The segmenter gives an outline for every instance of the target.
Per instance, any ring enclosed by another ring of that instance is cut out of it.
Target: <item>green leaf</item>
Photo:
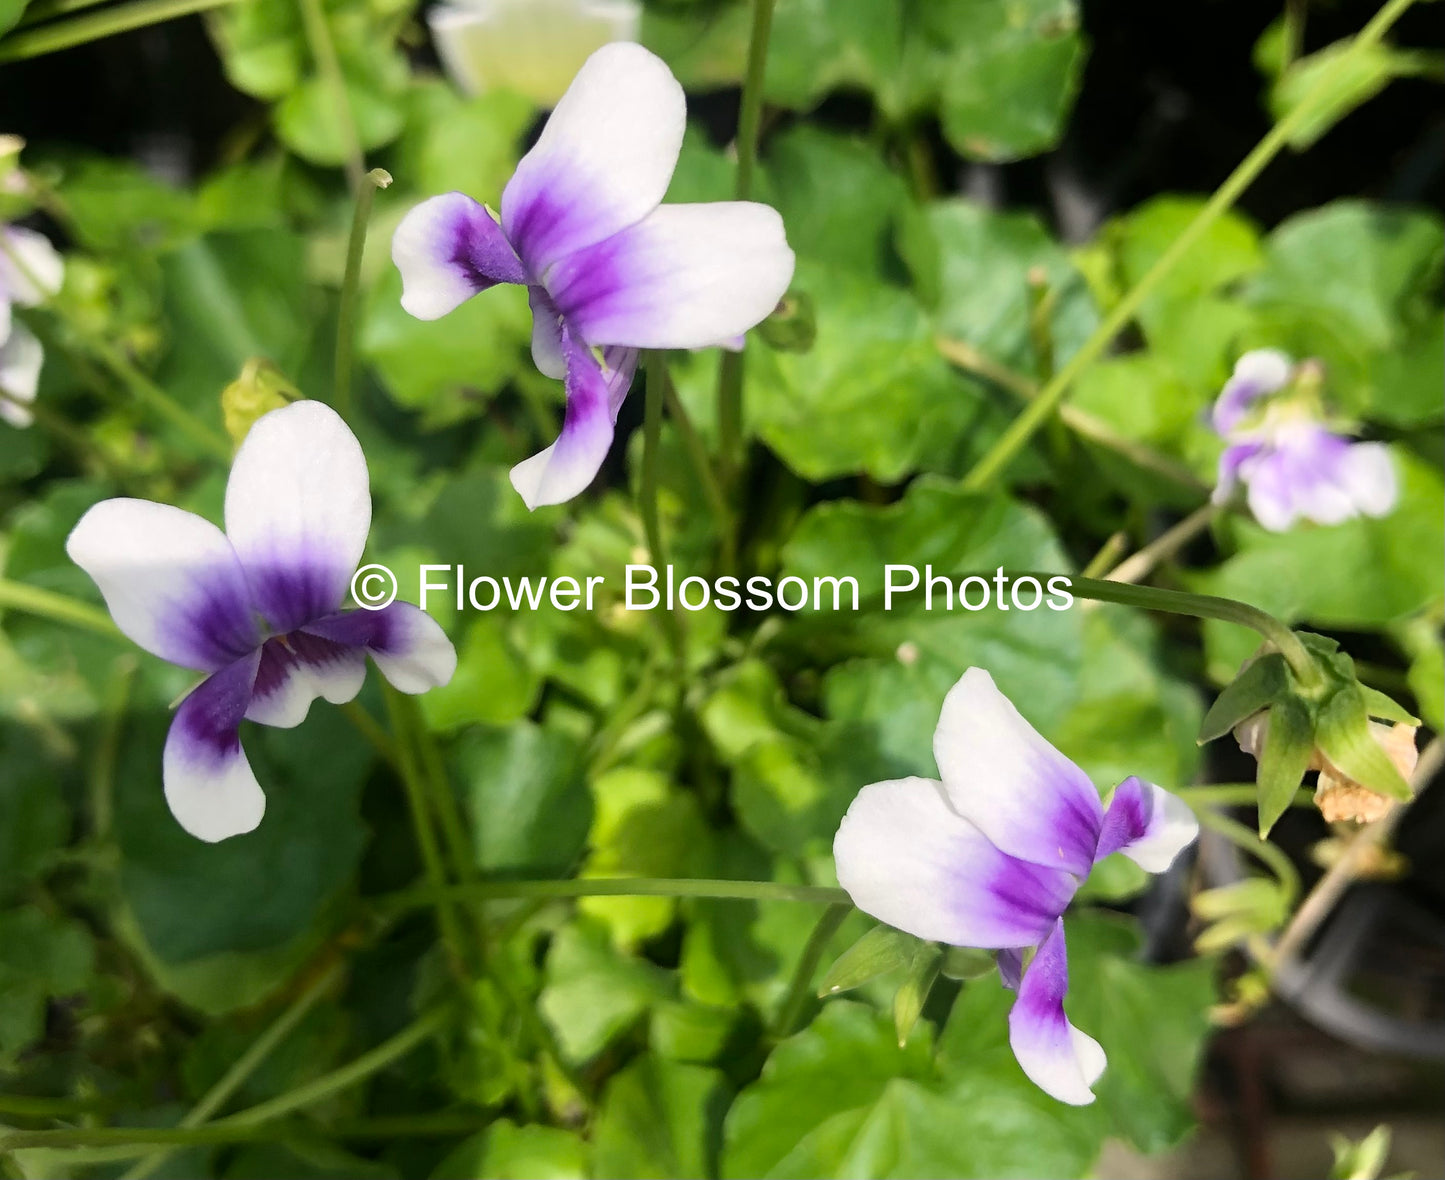
[[[8,722],[0,722],[0,765],[6,769],[0,777],[0,898],[20,889],[66,841],[71,825],[70,811],[61,788],[68,776],[67,769],[56,763],[36,741],[34,734]]]
[[[497,1180],[589,1180],[589,1147],[577,1133],[544,1125],[517,1125],[507,1118],[500,1118],[455,1148],[431,1173],[431,1180],[474,1180],[478,1176]]]
[[[1295,695],[1285,695],[1270,708],[1263,749],[1259,757],[1257,779],[1259,793],[1258,816],[1260,837],[1266,836],[1277,820],[1290,806],[1311,760],[1316,742],[1312,719],[1306,706]]]
[[[0,0],[0,34],[6,33],[17,24],[23,15],[30,0]]]
[[[7,1061],[42,1035],[45,1027],[45,1008],[49,999],[80,992],[90,980],[94,953],[91,936],[80,923],[52,917],[34,906],[0,912],[0,1061]]]
[[[481,615],[469,624],[458,647],[458,666],[451,682],[420,697],[420,707],[430,729],[446,732],[474,723],[502,726],[529,715],[541,689],[541,678],[512,640],[503,619],[493,615]]]
[[[592,816],[592,802],[582,778],[581,750],[566,734],[521,721],[505,729],[471,734],[459,744],[455,757],[467,786],[478,867],[490,872],[507,872],[533,876],[555,875],[568,872],[580,855]]]
[[[907,965],[915,959],[919,941],[916,937],[883,925],[875,925],[836,960],[819,985],[818,996],[824,997],[853,989]]]
[[[593,1135],[596,1180],[668,1180],[673,1177],[715,1176],[722,1121],[731,1091],[721,1071],[672,1061],[649,1054],[639,1058],[612,1078],[604,1092]]]
[[[639,1021],[652,1005],[673,998],[674,990],[671,974],[648,962],[626,956],[614,949],[604,929],[595,924],[578,922],[559,931],[549,949],[546,962],[546,984],[537,1003],[541,1014],[556,1035],[560,1052],[568,1063],[579,1064],[590,1060]]]
[[[1356,47],[1352,38],[1338,41],[1291,63],[1272,85],[1269,94],[1270,113],[1278,123],[1309,99],[1310,113],[1288,138],[1289,145],[1297,151],[1310,147],[1342,119],[1380,93],[1395,78],[1416,73],[1419,54],[1400,52],[1385,44],[1375,43]]]
[[[1271,652],[1261,656],[1246,667],[1219,693],[1201,724],[1198,740],[1201,744],[1214,740],[1233,730],[1236,725],[1282,698],[1290,686],[1291,680],[1287,662],[1278,652]]]
[[[407,128],[395,148],[395,164],[387,164],[405,190],[426,195],[458,190],[497,208],[501,192],[516,166],[520,139],[535,118],[535,109],[528,100],[508,90],[498,90],[468,99],[440,80],[421,79],[407,92]]]

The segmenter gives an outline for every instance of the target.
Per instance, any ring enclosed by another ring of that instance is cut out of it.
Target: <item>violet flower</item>
[[[1384,516],[1394,507],[1398,492],[1395,472],[1387,447],[1380,443],[1358,442],[1328,429],[1308,397],[1279,396],[1296,378],[1298,370],[1286,355],[1274,350],[1259,350],[1242,355],[1212,411],[1213,427],[1229,444],[1220,459],[1213,502],[1226,503],[1240,483],[1245,486],[1248,506],[1259,524],[1272,532],[1286,531],[1300,518],[1329,526],[1359,515]]]
[[[397,229],[391,254],[403,278],[402,307],[420,319],[436,319],[497,282],[527,285],[534,319],[532,354],[541,372],[566,382],[567,408],[561,435],[553,445],[512,469],[511,480],[530,508],[567,501],[588,487],[611,446],[616,418],[637,364],[638,350],[741,346],[741,335],[772,313],[792,278],[794,260],[776,210],[750,201],[660,206],[678,157],[685,125],[684,93],[662,60],[636,44],[618,42],[599,49],[584,64],[502,194],[500,222],[481,204],[457,191],[429,199],[412,210]]]
[[[1183,802],[1158,787],[1131,776],[1118,785],[1106,810],[1088,777],[1030,727],[982,668],[970,668],[947,695],[933,743],[942,782],[915,777],[864,786],[844,817],[834,842],[838,880],[858,907],[883,922],[923,939],[965,947],[996,949],[1003,983],[1018,993],[1009,1018],[1011,1047],[1026,1075],[1045,1092],[1065,1103],[1087,1105],[1107,1061],[1099,1043],[1067,1021],[1062,1004],[1069,984],[1062,914],[1095,863],[1119,851],[1150,872],[1163,872],[1199,831],[1193,814]]]
[[[26,404],[34,401],[43,360],[43,346],[26,326],[13,317],[13,305],[28,307],[40,304],[59,290],[63,282],[64,266],[63,258],[42,234],[22,227],[0,226],[0,418],[18,428],[30,426],[33,417]]]
[[[366,543],[371,515],[368,469],[360,445],[340,417],[322,403],[302,400],[258,419],[236,455],[225,494],[225,533],[203,518],[169,505],[128,498],[107,499],[88,510],[67,539],[67,553],[96,583],[116,624],[133,641],[164,660],[208,675],[179,705],[162,755],[164,791],[172,813],[188,832],[210,843],[252,830],[261,822],[266,800],[238,740],[242,719],[287,729],[301,724],[318,695],[337,705],[354,699],[363,685],[367,654],[396,689],[415,694],[448,683],[456,667],[456,651],[437,623],[417,607],[399,602],[376,611],[340,609]]]

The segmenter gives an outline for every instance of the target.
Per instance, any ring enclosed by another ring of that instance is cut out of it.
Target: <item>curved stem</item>
[[[20,30],[0,42],[0,62],[38,57],[138,28],[167,21],[193,13],[235,2],[237,0],[139,0],[135,3],[109,7],[103,11],[72,19]]]
[[[1262,838],[1252,829],[1207,806],[1200,806],[1190,803],[1201,825],[1218,833],[1266,865],[1278,880],[1285,897],[1284,908],[1292,906],[1300,891],[1300,880],[1298,871],[1286,853],[1277,846]]]
[[[344,75],[327,20],[320,0],[299,0],[306,38],[323,83],[330,92],[342,140],[345,170],[349,186],[359,197],[364,186],[364,156]]]
[[[783,1039],[791,1034],[807,1002],[813,995],[812,980],[821,959],[832,939],[853,908],[852,902],[832,904],[820,915],[798,960],[784,1001],[770,1030],[774,1039]]]
[[[1389,0],[1295,108],[1280,120],[1229,176],[1174,242],[1116,305],[1074,355],[1041,390],[1038,397],[1016,418],[962,481],[965,489],[978,491],[991,485],[1038,429],[1049,419],[1079,376],[1102,354],[1119,332],[1130,322],[1144,301],[1196,242],[1237,200],[1314,112],[1319,102],[1353,66],[1357,56],[1370,50],[1415,0]]]
[[[333,406],[342,417],[349,419],[352,405],[352,371],[354,355],[355,311],[369,220],[376,191],[393,183],[390,174],[381,169],[373,169],[364,176],[358,185],[338,310],[337,335],[335,354]]]
[[[387,910],[403,910],[430,905],[442,900],[566,899],[593,896],[652,896],[705,898],[756,901],[786,901],[816,904],[852,904],[848,894],[840,888],[793,885],[778,882],[707,879],[629,878],[596,878],[522,881],[492,881],[446,887],[440,890],[411,889],[383,898],[382,903]]]
[[[102,609],[58,593],[0,577],[0,610],[10,609],[72,625],[109,637],[122,638],[122,634],[107,612]]]

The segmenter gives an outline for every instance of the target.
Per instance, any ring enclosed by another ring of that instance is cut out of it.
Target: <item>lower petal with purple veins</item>
[[[1157,786],[1131,775],[1118,786],[1106,811],[1095,856],[1096,862],[1118,850],[1149,872],[1158,873],[1166,870],[1182,850],[1198,836],[1198,823],[1191,809],[1182,800]]]
[[[213,673],[181,702],[168,734],[163,755],[164,793],[172,813],[186,831],[207,842],[215,842],[253,830],[259,825],[265,809],[265,799],[240,743],[239,726],[248,709],[261,658],[260,650]]]
[[[246,714],[248,720],[280,728],[293,728],[304,720],[313,701],[321,696],[334,705],[349,702],[359,693],[365,678],[365,652],[301,631],[297,631],[284,636],[272,638],[264,644],[250,704]]]
[[[566,364],[567,410],[561,434],[553,445],[512,468],[510,480],[529,508],[563,503],[582,493],[595,477],[612,443],[616,417],[636,369],[637,351],[630,349],[608,349],[606,369],[597,359],[565,326],[562,332],[562,346]]]
[[[359,610],[334,614],[306,626],[302,634],[340,646],[369,653],[386,679],[397,689],[410,694],[419,694],[448,683],[456,670],[457,658],[454,646],[436,621],[411,603],[398,602],[376,611]]]
[[[1060,919],[1041,943],[1018,983],[1018,995],[1009,1018],[1011,1048],[1024,1072],[1038,1087],[1058,1100],[1073,1105],[1088,1105],[1096,1098],[1091,1089],[1106,1067],[1106,1057],[1099,1043],[1072,1025],[1064,1013],[1063,1000],[1068,988],[1068,972],[1063,923]]]

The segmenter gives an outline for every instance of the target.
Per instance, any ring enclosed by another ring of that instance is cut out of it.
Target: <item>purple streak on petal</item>
[[[247,561],[246,572],[257,607],[275,632],[284,633],[292,631],[337,609],[353,571],[353,563],[345,556],[329,557],[318,548],[310,553],[274,553],[265,558],[252,557]]]
[[[1251,441],[1233,444],[1224,451],[1219,460],[1216,484],[1211,500],[1218,505],[1228,501],[1239,479],[1243,465],[1260,453],[1265,444],[1258,441]]]
[[[1344,485],[1351,442],[1312,422],[1292,423],[1276,431],[1258,454],[1240,467],[1239,478],[1249,486],[1248,503],[1259,524],[1272,531],[1285,531],[1301,516],[1321,524],[1337,524],[1357,513],[1354,499]]]
[[[496,221],[485,207],[464,194],[453,192],[428,199],[412,209],[398,226],[392,241],[392,258],[403,279],[402,308],[418,318],[430,321],[448,313],[467,299],[497,283],[525,283],[525,271]]]
[[[1077,887],[1076,879],[1068,873],[1001,854],[984,884],[984,895],[979,894],[980,875],[976,866],[960,866],[957,891],[962,904],[984,908],[1020,929],[1045,929],[1064,912]]]
[[[529,304],[533,317],[532,354],[535,365],[547,377],[558,380],[564,379],[566,374],[566,363],[562,348],[561,314],[543,287],[533,285],[528,288]]]
[[[369,652],[388,681],[401,691],[416,694],[449,683],[455,671],[457,660],[455,648],[438,623],[419,608],[409,603],[395,602],[380,610],[341,612],[307,625],[306,634],[356,652]]]
[[[1040,945],[1018,984],[1018,997],[1009,1015],[1010,1043],[1019,1064],[1034,1083],[1058,1100],[1080,1106],[1095,1100],[1090,1088],[1102,1072],[1106,1061],[1099,1044],[1069,1024],[1062,1005],[1069,983],[1063,923],[1061,919]]]
[[[1017,991],[1019,987],[1023,971],[1023,956],[1026,948],[1006,948],[997,952],[996,959],[1001,981],[1007,989]]]
[[[1164,872],[1184,848],[1198,836],[1198,823],[1192,811],[1184,801],[1153,784],[1132,775],[1117,786],[1106,813],[1095,861],[1120,851],[1149,872]]]
[[[1154,798],[1139,778],[1132,776],[1123,781],[1116,790],[1105,815],[1095,856],[1096,862],[1144,836],[1148,830],[1155,811]]]
[[[1246,416],[1253,402],[1269,391],[1257,382],[1235,378],[1229,381],[1214,404],[1211,415],[1213,428],[1217,434],[1227,437]]]
[[[187,747],[192,760],[208,759],[219,763],[236,755],[240,748],[238,728],[251,698],[261,660],[260,652],[254,652],[231,663],[211,675],[184,699],[177,711],[168,740]]]
[[[264,724],[286,728],[301,724],[316,696],[324,696],[335,704],[351,700],[359,691],[365,675],[364,655],[361,651],[300,630],[272,638],[263,645],[251,703],[246,714],[248,719]]]
[[[1276,392],[1288,383],[1293,366],[1291,359],[1285,353],[1272,349],[1259,349],[1246,353],[1237,361],[1230,379],[1226,384],[1212,410],[1212,421],[1215,432],[1226,437],[1245,419],[1252,404],[1259,398]]]

